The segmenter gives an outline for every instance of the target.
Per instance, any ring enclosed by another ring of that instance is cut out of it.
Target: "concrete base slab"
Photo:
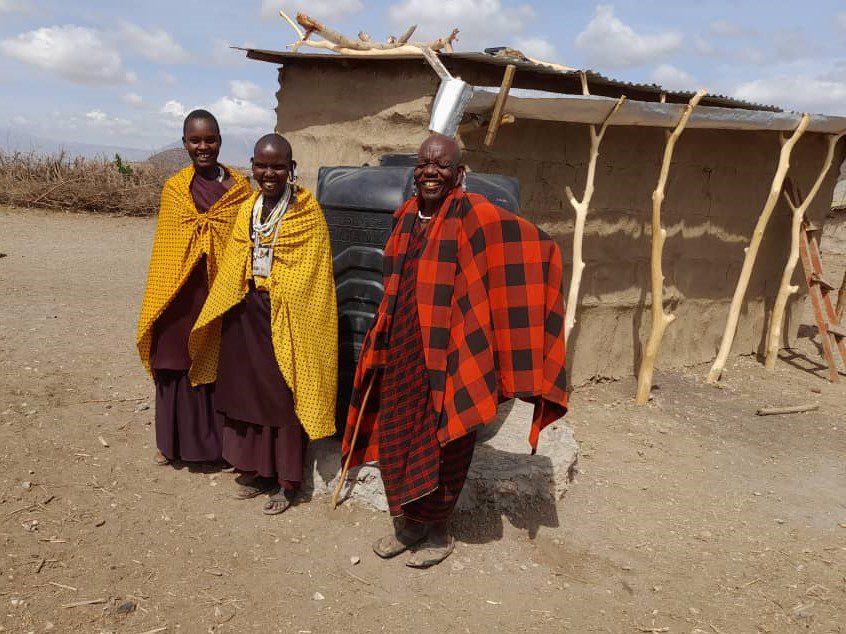
[[[510,515],[557,516],[555,505],[563,496],[576,471],[579,449],[571,428],[560,421],[551,425],[541,433],[538,451],[533,457],[527,441],[532,418],[533,405],[516,400],[502,404],[495,422],[479,432],[478,440],[467,481],[457,506],[459,512],[475,513],[484,510]],[[306,488],[316,495],[332,495],[340,470],[340,442],[334,439],[311,443],[308,458],[312,479],[305,482]],[[351,470],[341,498],[344,503],[355,503],[387,512],[384,489],[377,466],[372,463]]]

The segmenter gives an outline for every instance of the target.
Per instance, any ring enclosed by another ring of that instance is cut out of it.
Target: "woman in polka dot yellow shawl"
[[[215,276],[239,206],[251,193],[249,183],[238,173],[217,163],[220,135],[216,120],[208,111],[198,110],[186,118],[184,143],[193,164],[171,177],[164,186],[137,335],[137,346],[142,363],[153,376],[156,386],[156,443],[159,450],[155,462],[163,465],[172,460],[200,462],[221,460],[220,421],[214,410],[213,386],[191,387],[188,376],[191,361],[188,352],[188,336]]]
[[[224,456],[245,474],[252,473],[262,478],[243,480],[247,485],[235,497],[246,498],[263,492],[257,481],[278,478],[283,488],[297,489],[303,457],[289,456],[286,447],[306,446],[293,436],[304,431],[310,441],[330,436],[335,432],[335,404],[337,384],[337,313],[332,257],[327,225],[320,207],[313,195],[304,188],[298,188],[279,225],[269,277],[253,276],[252,260],[251,219],[258,192],[242,204],[219,273],[188,341],[193,364],[189,375],[194,385],[223,380],[222,373],[227,372],[228,390],[237,392],[231,404],[218,403],[218,409],[227,415],[224,431]],[[218,332],[222,323],[226,342],[241,341],[236,350],[223,350]],[[248,392],[255,395],[246,402],[237,396]],[[235,447],[233,457],[227,457],[227,447]],[[270,512],[281,510],[271,506]]]

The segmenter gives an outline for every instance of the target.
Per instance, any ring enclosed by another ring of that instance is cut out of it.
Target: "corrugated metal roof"
[[[450,72],[475,85],[498,86],[502,75],[498,68],[513,64],[518,68],[512,87],[568,94],[581,94],[581,72],[585,73],[591,95],[615,97],[625,94],[631,99],[658,102],[664,94],[668,103],[687,103],[694,93],[685,91],[669,91],[656,84],[642,84],[611,79],[593,70],[573,70],[565,71],[519,58],[478,52],[440,53],[439,57]],[[285,65],[301,63],[316,64],[401,64],[426,63],[422,57],[414,55],[345,55],[314,53],[300,53],[235,47],[246,52],[247,58]],[[700,105],[777,112],[782,112],[778,107],[751,103],[726,96],[708,94],[703,99]]]

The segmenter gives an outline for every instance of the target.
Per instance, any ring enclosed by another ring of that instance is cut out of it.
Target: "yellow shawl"
[[[251,189],[247,180],[232,169],[226,169],[234,181],[233,186],[203,214],[198,212],[190,192],[190,185],[194,176],[194,166],[189,166],[168,179],[163,189],[144,298],[142,304],[137,334],[137,345],[141,361],[150,373],[150,354],[154,324],[174,298],[201,257],[206,254],[209,284],[213,282],[218,270],[218,262],[230,233],[240,204],[250,195]]]
[[[311,440],[332,436],[335,430],[335,404],[337,385],[337,315],[332,256],[328,229],[320,206],[309,191],[300,187],[295,202],[290,205],[282,219],[274,251],[271,275],[267,278],[255,278],[256,285],[269,291],[271,306],[271,325],[273,349],[282,375],[293,393],[296,414]],[[218,333],[225,313],[242,301],[248,291],[248,281],[252,276],[252,247],[249,233],[253,205],[258,192],[242,203],[217,277],[211,287],[210,294],[189,338],[189,349],[193,363],[189,375],[194,385],[216,381],[220,336],[209,336],[210,332]]]

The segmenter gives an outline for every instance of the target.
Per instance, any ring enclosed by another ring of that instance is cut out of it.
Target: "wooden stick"
[[[785,265],[770,320],[767,349],[765,360],[765,368],[769,370],[773,369],[778,356],[779,342],[781,338],[785,311],[788,298],[799,290],[799,286],[790,284],[799,258],[800,236],[805,213],[817,194],[832,164],[836,146],[844,133],[835,135],[829,135],[828,150],[817,178],[808,194],[800,204],[798,198],[792,199],[788,191],[784,192],[786,201],[792,212],[791,237],[789,256]]]
[[[505,69],[499,92],[497,96],[491,116],[491,120],[484,143],[486,147],[491,147],[494,142],[501,124],[506,102],[516,71],[516,65],[508,64]]]
[[[770,191],[754,230],[748,248],[747,246],[741,273],[732,300],[719,351],[705,381],[712,384],[718,381],[722,373],[733,343],[741,308],[764,232],[782,189],[787,172],[790,166],[790,158],[793,148],[804,133],[810,122],[810,116],[806,113],[802,117],[795,131],[787,141],[781,136],[782,144],[777,169],[772,181]]]
[[[60,606],[65,609],[98,604],[106,603],[106,599],[97,599],[80,601],[72,603],[66,604]]]
[[[367,388],[365,392],[357,418],[352,437],[350,447],[350,451],[340,474],[338,482],[332,496],[332,501],[333,509],[338,507],[339,501],[339,497],[347,476],[352,456],[358,436],[361,422],[369,397],[372,388],[375,381],[376,371],[373,371]]]
[[[611,118],[620,108],[627,98],[624,94],[618,100],[606,117],[600,127],[598,133],[596,125],[591,125],[589,129],[590,139],[589,161],[584,192],[581,201],[577,201],[569,186],[565,187],[566,194],[575,214],[575,221],[573,238],[572,267],[571,278],[565,312],[565,348],[576,321],[575,316],[577,306],[582,275],[585,265],[582,255],[583,251],[583,240],[586,218],[594,191],[596,166],[599,154],[599,148]]]
[[[295,31],[298,35],[301,40],[305,40],[305,34],[300,28],[298,24],[287,15],[284,10],[280,10],[279,14]]]
[[[795,406],[781,407],[761,408],[756,411],[756,415],[760,416],[777,415],[815,411],[819,409],[819,404],[805,404]]]
[[[325,49],[347,55],[373,55],[377,54],[388,55],[420,54],[423,48],[452,51],[452,42],[457,38],[459,30],[454,28],[449,35],[427,43],[409,43],[408,40],[416,29],[416,25],[408,28],[399,38],[392,37],[383,43],[371,41],[368,36],[352,39],[301,12],[296,15],[296,23],[281,10],[280,14],[298,34],[299,40],[289,46],[296,52],[301,46]],[[321,36],[323,40],[309,40],[312,33]]]
[[[662,268],[663,247],[666,237],[666,231],[661,224],[661,209],[664,200],[669,171],[675,146],[693,111],[705,94],[706,90],[699,90],[686,106],[677,125],[667,139],[657,186],[652,195],[652,237],[651,260],[651,329],[641,362],[638,378],[636,397],[636,403],[640,405],[646,404],[651,390],[654,365],[666,327],[675,320],[676,315],[664,312],[663,303],[663,288],[664,278]]]

